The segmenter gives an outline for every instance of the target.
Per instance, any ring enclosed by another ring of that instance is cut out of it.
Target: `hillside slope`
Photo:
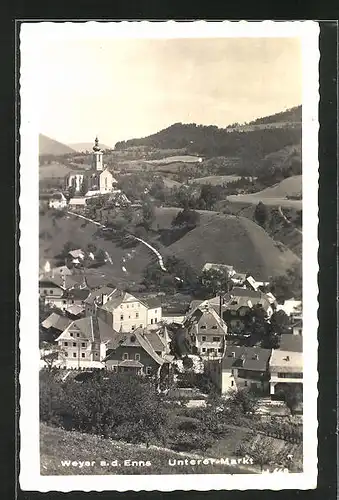
[[[72,148],[62,143],[42,134],[39,134],[39,155],[53,155],[57,156],[71,153],[76,152]]]
[[[247,205],[257,205],[261,201],[268,206],[276,207],[280,206],[283,208],[293,208],[297,210],[302,210],[302,199],[288,199],[288,197],[294,197],[299,198],[302,194],[302,175],[297,176],[293,176],[285,179],[279,183],[256,193],[248,194],[231,195],[227,197],[228,201],[233,203]]]
[[[168,247],[167,251],[179,258],[183,259],[199,272],[206,262],[221,263],[232,265],[239,272],[248,272],[258,279],[267,279],[271,276],[281,275],[294,265],[300,264],[300,259],[282,244],[274,241],[260,226],[248,219],[243,217],[216,215],[207,219],[202,218],[199,226]]]

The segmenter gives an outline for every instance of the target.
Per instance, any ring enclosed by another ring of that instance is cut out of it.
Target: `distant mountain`
[[[193,123],[189,124],[177,123],[169,127],[147,137],[118,142],[115,146],[115,150],[123,150],[130,147],[138,147],[143,146],[161,149],[185,149],[186,154],[199,155],[207,157],[226,156],[241,157],[244,153],[252,157],[256,155],[258,160],[262,159],[267,155],[288,146],[300,144],[301,140],[301,106],[281,113],[259,119],[251,125],[244,125],[234,124],[229,127],[221,128],[214,126],[206,126]]]
[[[91,151],[93,147],[94,143],[95,142],[89,143],[90,142],[86,143],[74,143],[67,145],[77,152],[82,152]],[[108,149],[112,149],[112,147],[106,145],[101,143],[99,143],[99,147],[104,150]]]
[[[75,152],[75,150],[68,146],[49,137],[39,133],[39,155],[53,155],[58,156]]]

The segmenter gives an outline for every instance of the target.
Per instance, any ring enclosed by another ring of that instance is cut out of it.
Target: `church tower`
[[[96,137],[94,147],[93,145],[92,165],[92,169],[96,171],[101,171],[104,169],[103,162],[103,153],[99,146],[99,142],[98,137]]]

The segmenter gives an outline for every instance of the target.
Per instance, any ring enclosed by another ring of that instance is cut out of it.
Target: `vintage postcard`
[[[23,490],[62,491],[313,489],[317,484],[317,349],[318,101],[319,27],[315,21],[275,22],[45,22],[20,23],[20,313],[20,486]]]

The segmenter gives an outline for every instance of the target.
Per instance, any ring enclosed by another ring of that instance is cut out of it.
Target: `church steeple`
[[[102,171],[104,167],[103,166],[103,153],[99,146],[99,140],[97,136],[96,135],[95,142],[95,143],[92,149],[93,149],[92,162],[92,166],[93,170],[98,171]]]
[[[100,151],[99,142],[98,138],[96,135],[95,142],[95,143],[93,147],[93,151]]]

